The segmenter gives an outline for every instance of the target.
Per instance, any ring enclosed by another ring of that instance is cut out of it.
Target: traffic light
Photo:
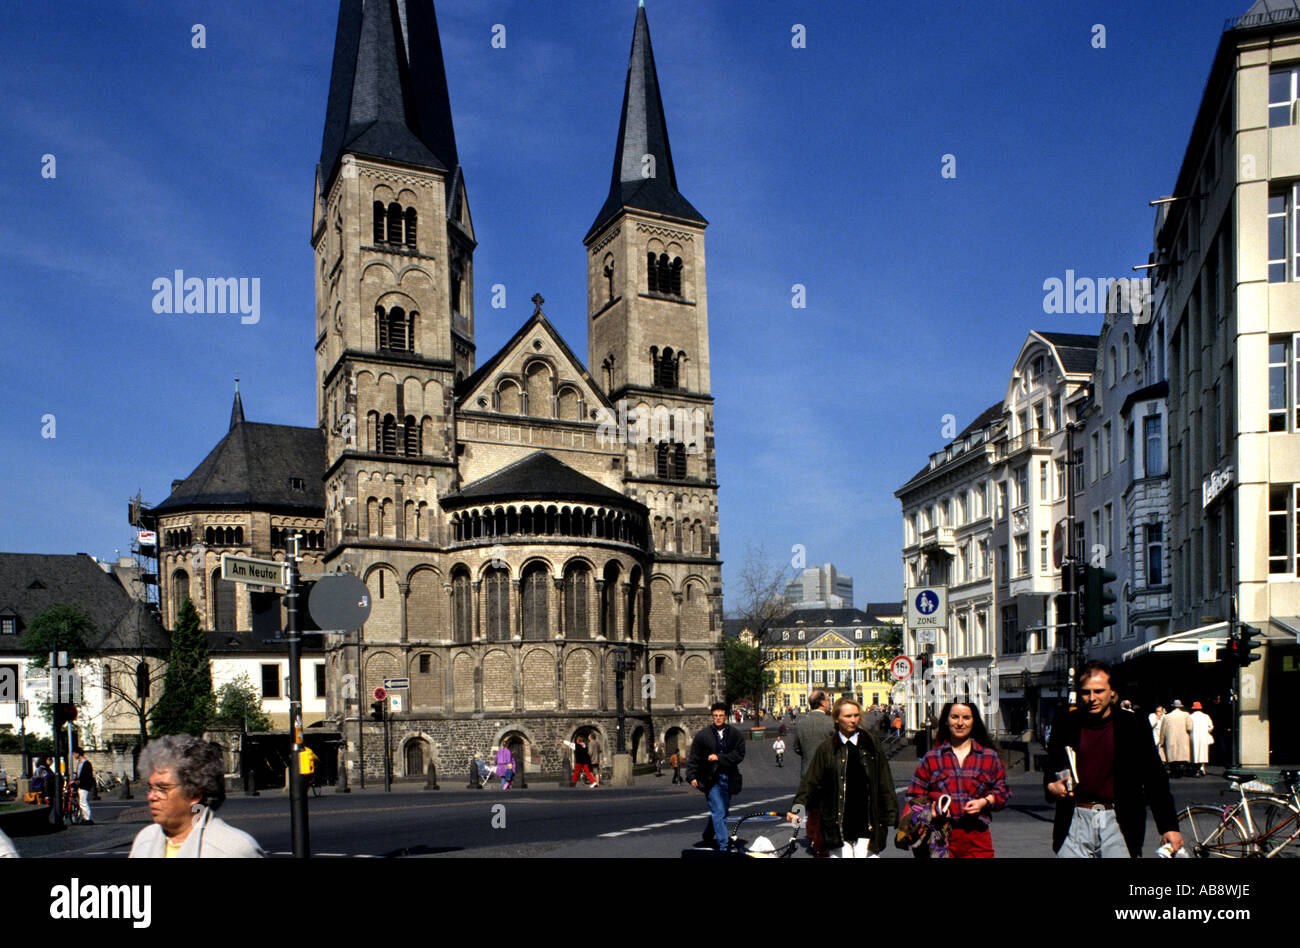
[[[1262,643],[1254,639],[1261,634],[1259,628],[1243,624],[1239,628],[1239,635],[1237,655],[1237,661],[1241,667],[1246,667],[1253,663],[1261,655],[1256,650],[1260,648]]]
[[[1241,667],[1241,642],[1235,635],[1229,637],[1225,643],[1225,660],[1230,666],[1237,667]]]
[[[1117,574],[1102,567],[1086,566],[1085,585],[1082,612],[1083,633],[1086,638],[1092,638],[1100,634],[1103,629],[1117,623],[1116,618],[1107,612],[1105,608],[1117,601],[1117,597],[1105,587],[1117,579]]]
[[[371,716],[373,720],[379,721],[383,721],[384,717],[384,701],[380,700],[371,703]]]

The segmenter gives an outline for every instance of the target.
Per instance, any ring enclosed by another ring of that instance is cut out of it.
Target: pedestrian
[[[808,763],[816,750],[835,730],[836,726],[827,713],[828,700],[824,691],[818,689],[810,693],[808,700],[810,711],[801,717],[796,725],[793,749],[800,758],[800,779],[805,776]],[[806,835],[812,855],[816,857],[824,857],[828,854],[821,825],[821,817],[815,797],[806,804],[808,810],[806,818]]]
[[[1189,732],[1189,717],[1181,700],[1173,700],[1171,710],[1162,718],[1160,741],[1164,748],[1165,754],[1172,776],[1180,777],[1185,774],[1191,759],[1191,750]]]
[[[787,818],[797,825],[801,806],[809,814],[815,808],[820,812],[822,832],[833,857],[862,858],[878,856],[885,844],[889,827],[898,822],[897,801],[887,759],[870,733],[860,727],[861,707],[853,699],[843,696],[836,700],[832,710],[833,731],[813,752]]]
[[[224,770],[221,753],[216,746],[191,735],[167,735],[150,741],[140,756],[138,771],[147,775],[147,799],[154,822],[136,835],[128,858],[261,858],[264,854],[254,838],[213,815],[225,800]]]
[[[933,809],[936,802],[945,797],[949,798],[947,814],[949,824],[948,855],[953,858],[993,858],[994,852],[989,826],[991,814],[1005,806],[1009,796],[1004,767],[990,739],[977,707],[973,704],[947,703],[940,714],[936,748],[927,753],[918,764],[907,792],[910,799],[927,802],[932,808],[932,817],[944,817]]]
[[[501,789],[506,790],[510,788],[516,768],[514,755],[506,745],[502,744],[498,749],[495,756],[495,772],[501,783]]]
[[[572,752],[574,765],[571,780],[571,786],[576,786],[580,775],[585,775],[589,782],[589,787],[594,788],[596,784],[596,778],[592,773],[590,766],[591,761],[585,740],[579,736],[573,741],[558,741],[567,747]]]
[[[1056,722],[1048,751],[1048,767],[1044,777],[1045,797],[1056,805],[1052,849],[1062,858],[1119,858],[1140,856],[1145,829],[1146,807],[1150,807],[1163,842],[1175,852],[1183,846],[1169,782],[1145,723],[1135,715],[1115,713],[1110,666],[1100,662],[1089,662],[1077,679],[1080,708]]]
[[[663,774],[663,769],[662,767],[664,755],[660,744],[657,741],[653,746],[652,757],[655,768],[655,776],[660,778]]]
[[[593,787],[599,785],[601,777],[601,768],[603,760],[603,749],[602,744],[597,734],[593,731],[588,737],[587,742],[587,748],[591,763],[591,770],[594,775],[595,781]]]
[[[729,836],[726,820],[731,798],[741,792],[743,781],[739,767],[745,756],[745,741],[739,730],[728,723],[727,706],[721,702],[715,702],[711,707],[712,724],[703,728],[694,736],[686,765],[686,780],[695,788],[705,793],[710,813],[705,825],[702,838],[695,848],[721,850],[726,847]]]
[[[681,773],[681,756],[677,750],[675,750],[669,757],[669,763],[673,770],[673,775],[672,784],[675,785],[685,783]]]
[[[786,747],[784,740],[779,736],[772,745],[776,761],[778,767],[783,767],[783,758]]]
[[[88,825],[94,825],[90,805],[90,797],[95,785],[93,765],[86,756],[83,749],[77,749],[75,755],[73,785],[76,789],[78,802],[83,822]]]
[[[1148,717],[1148,722],[1151,727],[1153,739],[1158,751],[1159,756],[1162,762],[1166,761],[1163,745],[1161,741],[1161,724],[1165,711],[1164,705],[1157,705],[1155,709]]]
[[[1188,725],[1190,736],[1192,762],[1195,768],[1194,776],[1206,776],[1206,765],[1209,760],[1209,749],[1214,740],[1212,734],[1214,727],[1211,717],[1204,712],[1201,702],[1194,700],[1191,713],[1188,718]]]

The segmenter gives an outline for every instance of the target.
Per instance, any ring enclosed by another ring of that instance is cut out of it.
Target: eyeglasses
[[[147,786],[147,795],[154,794],[161,796],[165,796],[177,788],[178,784],[163,784],[150,782]]]

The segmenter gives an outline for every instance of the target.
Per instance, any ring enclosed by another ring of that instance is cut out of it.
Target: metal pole
[[[625,742],[624,738],[625,726],[624,691],[624,679],[626,671],[626,662],[623,650],[617,649],[615,655],[615,675],[617,718],[616,741],[616,753],[621,754],[625,753]]]
[[[286,559],[288,588],[287,601],[289,665],[291,752],[290,780],[291,828],[294,858],[310,858],[310,847],[307,805],[301,775],[301,755],[304,749],[301,686],[301,649],[300,618],[298,608],[298,565],[301,535],[296,533],[289,543],[289,554]]]
[[[383,708],[384,762],[385,784],[385,792],[391,792],[391,780],[392,774],[390,749],[391,745],[389,722],[390,718],[387,701],[385,701]]]
[[[30,780],[31,776],[30,760],[28,755],[26,738],[25,723],[25,719],[28,713],[28,704],[26,698],[18,702],[18,711],[20,718],[22,749],[22,778]]]
[[[357,656],[356,699],[358,732],[357,749],[358,779],[359,789],[365,790],[365,783],[363,737],[364,730],[361,695],[363,690],[362,657],[362,630],[357,628]]]
[[[1240,691],[1241,665],[1236,665],[1230,674],[1230,706],[1229,711],[1232,723],[1232,740],[1228,749],[1230,767],[1239,768],[1241,759],[1239,695]],[[1230,607],[1229,635],[1231,639],[1238,637],[1239,621],[1235,583],[1236,572],[1235,555],[1235,537],[1229,537],[1229,585]],[[1233,520],[1235,530],[1236,516]]]
[[[1075,487],[1076,481],[1074,435],[1079,423],[1071,422],[1067,427],[1067,548],[1064,562],[1068,565],[1069,579],[1069,620],[1067,636],[1067,661],[1065,686],[1060,697],[1063,706],[1061,710],[1067,711],[1074,695],[1075,675],[1081,661],[1079,628],[1080,618],[1079,594],[1075,580],[1075,568],[1078,564],[1076,536]]]

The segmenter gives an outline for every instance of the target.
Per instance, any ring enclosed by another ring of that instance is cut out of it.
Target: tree
[[[772,660],[772,654],[766,650],[771,631],[783,621],[793,609],[785,599],[785,589],[789,580],[781,563],[771,560],[761,546],[756,549],[751,546],[747,551],[745,561],[738,578],[738,606],[733,617],[739,619],[743,629],[753,635],[757,647],[753,649],[755,667],[750,671],[744,660],[738,662],[738,672],[743,675],[751,675],[743,689],[732,689],[732,652],[725,653],[727,677],[726,691],[729,701],[733,694],[754,699],[756,704],[762,705],[764,689],[772,683],[765,666]],[[738,660],[743,653],[737,653]]]
[[[155,735],[187,733],[199,737],[206,730],[215,713],[215,703],[205,634],[200,626],[199,617],[191,600],[187,597],[180,608],[172,635],[163,692],[151,711],[151,733]]]
[[[729,704],[741,699],[749,699],[757,705],[760,701],[765,683],[764,678],[762,654],[759,648],[749,646],[735,638],[725,638],[724,643],[724,654],[726,681],[724,700]]]
[[[50,652],[67,651],[70,662],[87,659],[91,653],[90,643],[98,634],[95,624],[79,607],[68,605],[59,605],[48,608],[33,618],[21,640],[21,649],[32,656],[32,664],[38,668],[46,668]]]
[[[246,672],[238,678],[223,685],[218,692],[218,709],[213,724],[221,727],[249,732],[262,732],[271,730],[271,721],[261,707],[261,695]]]
[[[888,669],[894,658],[902,654],[903,632],[901,625],[888,624],[877,627],[873,630],[878,636],[868,645],[858,647],[858,657],[870,666],[879,669],[882,680],[887,681]]]

